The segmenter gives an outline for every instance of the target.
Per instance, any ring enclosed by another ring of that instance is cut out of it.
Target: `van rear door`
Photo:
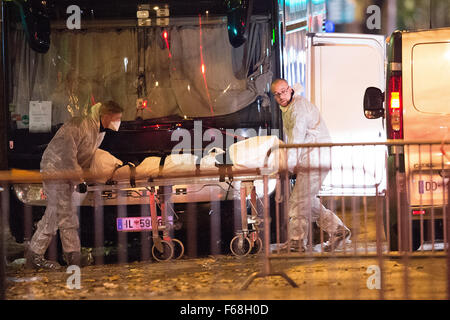
[[[333,143],[380,142],[386,142],[386,136],[383,123],[384,119],[370,120],[364,117],[360,110],[366,88],[371,86],[385,90],[385,36],[365,34],[318,33],[308,35],[307,64],[306,81],[305,96],[319,108],[330,132]],[[386,147],[380,146],[340,147],[334,147],[332,151],[332,170],[325,180],[321,195],[375,195],[377,190],[380,194],[386,189],[385,174],[385,157]]]
[[[450,78],[450,28],[412,32],[403,32],[402,37],[402,71],[403,105],[404,112],[403,121],[404,139],[409,140],[450,140],[450,92],[449,88]],[[445,198],[443,185],[448,184],[448,172],[450,172],[450,159],[443,155],[439,145],[435,145],[431,148],[427,146],[423,146],[420,151],[418,147],[411,147],[405,151],[405,167],[406,175],[410,178],[409,183],[410,189],[409,202],[411,206],[442,205]],[[450,157],[450,151],[447,144],[444,151]]]

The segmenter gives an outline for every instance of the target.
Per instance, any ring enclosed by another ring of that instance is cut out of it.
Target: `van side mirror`
[[[364,109],[364,114],[366,118],[371,119],[376,119],[384,116],[385,111],[383,107],[384,97],[384,93],[378,88],[374,87],[370,87],[366,89],[364,96],[364,103],[363,101]]]

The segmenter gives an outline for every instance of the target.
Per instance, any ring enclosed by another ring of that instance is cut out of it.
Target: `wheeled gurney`
[[[175,222],[173,218],[176,214],[171,205],[177,203],[188,203],[233,200],[239,200],[241,204],[241,215],[242,227],[230,243],[231,252],[236,255],[245,255],[251,252],[258,252],[261,248],[261,241],[258,235],[258,226],[262,220],[258,218],[257,199],[264,197],[262,178],[268,176],[268,195],[275,189],[278,167],[266,157],[267,151],[273,147],[276,137],[255,137],[236,143],[235,146],[244,145],[244,152],[238,148],[228,147],[230,162],[217,160],[215,155],[209,154],[198,162],[193,155],[179,155],[183,161],[180,165],[173,160],[178,156],[167,158],[163,164],[160,157],[148,157],[137,166],[128,163],[124,165],[117,159],[105,151],[99,149],[92,162],[92,169],[83,173],[83,178],[86,182],[75,187],[74,177],[78,177],[78,172],[73,171],[49,173],[41,173],[25,170],[14,170],[4,178],[14,181],[13,188],[19,200],[31,206],[46,206],[46,198],[41,181],[46,180],[66,181],[73,184],[77,192],[72,193],[73,206],[88,206],[93,207],[127,205],[148,205],[150,209],[150,217],[118,217],[116,229],[121,232],[140,231],[151,231],[154,245],[152,252],[157,261],[182,257],[184,250],[183,244],[171,236],[171,227]],[[250,199],[251,215],[247,217],[247,199]],[[250,144],[250,151],[246,145],[249,140],[255,142],[257,149]],[[152,230],[154,225],[158,225],[158,229]],[[109,156],[102,158],[101,154]],[[238,158],[243,153],[243,159]]]
[[[94,164],[99,163],[103,166],[108,162],[116,166],[113,171],[113,176],[103,183],[87,187],[92,201],[94,192],[101,193],[104,205],[121,203],[134,204],[142,204],[147,203],[150,207],[150,217],[117,218],[117,231],[151,231],[153,240],[152,255],[157,260],[165,260],[182,257],[184,247],[180,240],[171,238],[170,225],[174,225],[172,214],[176,215],[170,204],[179,203],[240,200],[242,230],[237,231],[230,243],[230,249],[233,254],[240,256],[259,252],[263,246],[258,234],[258,226],[262,220],[258,216],[257,199],[263,197],[263,174],[275,175],[282,159],[279,152],[266,159],[267,152],[280,141],[273,136],[251,138],[232,145],[225,156],[222,150],[214,150],[200,160],[193,154],[173,154],[164,159],[157,157],[148,157],[138,166],[123,164],[117,159],[100,157]],[[275,189],[276,179],[271,178],[269,182],[269,194]],[[247,197],[250,201],[251,215],[247,216]],[[94,168],[93,172],[102,172],[102,168]],[[159,206],[161,215],[157,216],[157,206]],[[178,254],[173,255],[175,244]],[[156,229],[151,227],[157,225]]]
[[[117,232],[134,232],[151,231],[153,243],[152,250],[153,257],[158,261],[180,258],[184,252],[183,243],[177,239],[172,238],[170,230],[173,223],[173,216],[174,212],[170,204],[175,203],[218,201],[239,199],[241,204],[241,216],[242,228],[231,241],[230,246],[231,252],[236,255],[241,256],[251,253],[258,253],[262,247],[262,242],[258,234],[258,226],[261,220],[258,216],[257,201],[263,194],[257,195],[257,186],[262,188],[262,175],[260,169],[246,170],[234,170],[230,168],[224,171],[220,168],[216,170],[205,170],[192,177],[190,173],[161,177],[134,177],[130,179],[117,180],[110,184],[92,184],[87,186],[87,201],[95,205],[96,194],[101,196],[103,205],[124,203],[128,204],[133,203],[148,204],[150,209],[150,217],[135,217],[117,218]],[[250,218],[247,214],[247,198],[250,198],[251,212]],[[157,207],[161,208],[159,216]],[[157,229],[152,227],[156,225]]]

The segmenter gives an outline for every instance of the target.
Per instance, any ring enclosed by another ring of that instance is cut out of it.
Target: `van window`
[[[429,113],[450,114],[450,92],[449,88],[450,78],[450,43],[446,42],[440,43],[434,43],[418,44],[413,47],[412,58],[412,79],[413,99],[414,107],[419,111]]]

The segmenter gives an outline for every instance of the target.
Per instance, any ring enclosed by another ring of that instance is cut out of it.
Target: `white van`
[[[391,249],[409,250],[411,243],[414,250],[433,234],[432,242],[441,235],[442,221],[448,201],[448,190],[450,163],[450,147],[443,142],[450,139],[450,28],[411,32],[397,31],[392,34],[388,42],[386,55],[387,59],[386,88],[374,86],[367,88],[364,98],[364,114],[369,119],[385,118],[386,122],[386,131],[389,141],[403,140],[407,142],[428,141],[442,141],[441,144],[426,144],[419,146],[415,143],[402,146],[389,146],[388,151],[387,173],[388,185],[387,192],[389,212],[389,236]],[[401,241],[397,241],[399,232]]]
[[[285,35],[283,66],[283,75],[290,84],[301,83],[305,89],[304,96],[319,108],[330,132],[334,144],[376,143],[380,145],[332,147],[332,169],[323,184],[319,196],[386,196],[385,217],[386,234],[392,251],[399,248],[398,233],[402,232],[401,243],[408,249],[412,246],[415,250],[433,234],[435,238],[443,239],[443,210],[446,199],[444,185],[448,183],[450,159],[444,157],[440,149],[444,147],[450,157],[450,148],[438,144],[429,149],[429,145],[421,146],[420,153],[417,145],[386,147],[384,143],[393,141],[430,140],[440,141],[450,138],[450,28],[413,32],[394,32],[387,40],[383,35],[332,33],[307,33],[301,28],[290,28]],[[397,218],[401,213],[405,223],[401,232]],[[364,113],[358,111],[364,98]],[[433,220],[437,224],[432,226],[428,220]]]

